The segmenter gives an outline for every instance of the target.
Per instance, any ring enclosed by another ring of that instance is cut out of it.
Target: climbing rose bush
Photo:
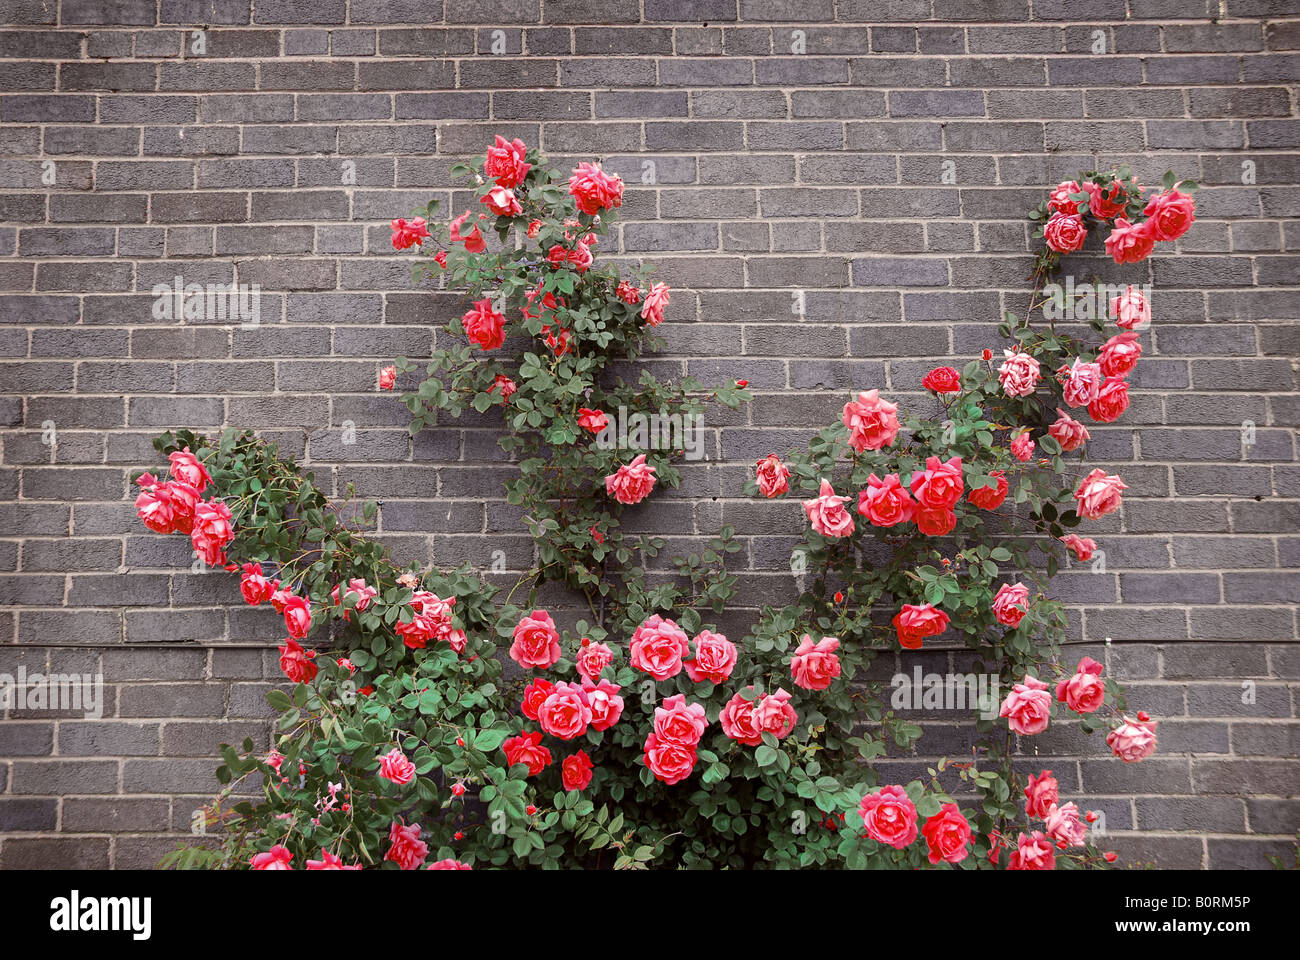
[[[213,439],[178,430],[155,441],[170,462],[168,480],[142,473],[136,509],[151,531],[188,535],[201,560],[238,576],[237,594],[281,620],[280,662],[287,684],[267,696],[280,718],[271,751],[222,746],[221,793],[209,812],[223,829],[221,846],[178,849],[164,864],[272,869],[463,869],[489,867],[783,867],[1052,869],[1114,861],[1088,840],[1093,814],[1062,798],[1049,770],[1021,781],[1011,766],[1016,745],[1067,719],[1105,735],[1114,756],[1136,763],[1156,750],[1156,720],[1128,709],[1119,686],[1089,657],[1068,663],[1064,607],[1047,590],[1066,550],[1085,563],[1099,546],[1073,529],[1120,509],[1126,484],[1101,468],[1079,471],[1065,455],[1087,447],[1087,422],[1112,423],[1128,406],[1127,379],[1142,354],[1132,329],[1151,321],[1150,303],[1131,286],[1090,321],[1092,338],[1030,321],[1045,283],[1088,229],[1107,222],[1128,259],[1178,236],[1194,220],[1188,185],[1171,181],[1149,197],[1127,172],[1089,173],[1056,188],[1033,216],[1048,247],[1037,258],[1029,316],[1005,316],[998,332],[1013,345],[920,379],[929,400],[915,409],[870,387],[845,398],[842,416],[801,448],[758,460],[748,494],[799,503],[789,522],[803,537],[792,563],[803,592],[784,607],[765,606],[747,634],[728,637],[709,619],[737,595],[725,558],[739,548],[726,527],[699,553],[651,566],[664,541],[624,533],[621,512],[680,482],[679,448],[598,443],[616,409],[695,413],[712,401],[734,406],[748,398],[744,380],[709,390],[691,380],[665,385],[646,373],[627,383],[672,300],[667,285],[596,264],[597,251],[624,198],[620,179],[587,162],[565,179],[524,143],[497,137],[484,156],[456,169],[474,180],[476,202],[444,223],[431,205],[391,224],[394,249],[419,251],[414,272],[464,291],[468,308],[422,371],[405,357],[378,372],[379,390],[407,381],[412,432],[467,411],[495,418],[519,475],[506,486],[537,546],[535,562],[506,593],[464,568],[443,571],[396,564],[370,532],[380,507],[348,490],[336,502],[272,443],[233,429]],[[879,653],[936,646],[965,648],[972,671],[995,677],[1005,696],[972,719],[969,755],[939,761],[923,779],[882,783],[873,761],[915,745],[923,730],[897,713],[867,669]],[[567,617],[540,602],[548,582],[566,586],[586,602],[589,616]]]

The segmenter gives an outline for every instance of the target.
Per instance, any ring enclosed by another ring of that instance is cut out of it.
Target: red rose
[[[500,348],[504,342],[504,331],[505,319],[504,315],[496,311],[489,299],[485,298],[475,302],[472,309],[464,314],[462,321],[463,328],[469,340],[485,350]]]
[[[928,860],[932,865],[944,861],[952,863],[960,862],[966,858],[971,837],[970,825],[955,803],[947,803],[942,806],[940,813],[928,818],[921,830],[928,847]]]
[[[562,782],[565,790],[583,790],[591,783],[593,772],[593,764],[585,751],[580,750],[562,761]]]
[[[1107,379],[1096,399],[1086,407],[1090,415],[1096,422],[1107,423],[1117,420],[1129,406],[1128,385],[1121,376]]]
[[[942,634],[951,620],[946,613],[931,604],[927,603],[922,605],[905,604],[892,621],[897,631],[900,645],[908,649],[921,649],[923,638]]]
[[[1120,181],[1113,181],[1104,189],[1099,185],[1091,181],[1085,181],[1081,188],[1090,195],[1089,207],[1092,215],[1102,220],[1112,220],[1123,213],[1127,200],[1127,191]]]
[[[582,407],[578,412],[577,422],[580,427],[594,434],[598,434],[608,426],[608,416],[601,410]]]
[[[950,393],[959,392],[961,388],[959,371],[946,365],[932,370],[922,379],[922,386],[936,393]]]
[[[1116,220],[1112,231],[1105,241],[1106,250],[1117,264],[1134,263],[1144,260],[1152,251],[1155,239],[1150,226],[1151,221],[1147,220],[1137,225],[1132,224],[1126,219],[1121,217]]]
[[[541,744],[542,732],[532,731],[507,739],[502,745],[502,750],[506,754],[508,762],[511,766],[522,762],[528,766],[528,776],[535,776],[551,763],[552,758],[550,750]]]
[[[542,678],[536,678],[524,691],[521,708],[522,713],[531,720],[538,721],[538,709],[554,689],[554,684]]]
[[[968,501],[980,509],[989,510],[997,509],[1004,501],[1008,493],[1009,486],[1003,471],[999,470],[989,471],[989,476],[996,478],[996,485],[992,487],[983,487],[971,488],[967,496]]]
[[[288,678],[295,683],[308,683],[315,677],[318,671],[318,667],[298,643],[292,639],[287,639],[284,645],[279,647],[280,655],[279,663],[282,670]]]

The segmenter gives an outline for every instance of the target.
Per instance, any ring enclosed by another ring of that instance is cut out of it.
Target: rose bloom
[[[605,429],[608,424],[608,417],[603,411],[582,407],[578,411],[577,423],[582,428],[594,434],[598,434]]]
[[[1009,862],[1009,870],[1052,870],[1055,866],[1055,849],[1051,841],[1040,831],[1034,831],[1030,837],[1023,833],[1019,834],[1017,849],[1012,852]]]
[[[664,311],[670,303],[670,287],[665,283],[654,283],[647,292],[640,315],[650,326],[656,326],[662,323],[664,319]]]
[[[493,382],[485,392],[490,393],[498,392],[504,402],[517,391],[517,385],[512,379],[502,374],[497,374]]]
[[[561,326],[554,327],[545,324],[540,333],[548,347],[557,357],[565,355],[570,350],[570,332]]]
[[[681,672],[684,659],[690,654],[688,637],[675,622],[655,614],[635,629],[629,648],[629,661],[631,666],[649,674],[657,680],[665,680]]]
[[[1096,399],[1088,405],[1088,413],[1097,422],[1106,423],[1115,421],[1125,412],[1130,403],[1127,383],[1122,377],[1108,378]]]
[[[395,747],[380,758],[378,775],[399,785],[409,784],[415,777],[416,772],[414,763],[405,756],[399,748]]]
[[[182,451],[173,451],[169,455],[171,478],[190,485],[201,494],[211,481],[211,476],[203,465],[191,451],[187,445]]]
[[[563,786],[566,791],[585,789],[591,782],[594,768],[589,756],[584,750],[579,750],[574,754],[567,757],[563,760],[561,768],[562,782]]]
[[[1107,744],[1111,747],[1114,754],[1125,762],[1141,762],[1153,753],[1157,745],[1156,722],[1142,719],[1134,720],[1125,715],[1122,724],[1107,735]]]
[[[967,498],[970,503],[980,509],[989,510],[997,509],[1005,500],[1009,491],[1009,485],[1003,470],[989,471],[989,476],[995,478],[997,483],[993,486],[979,487],[972,487],[967,494]]]
[[[1052,700],[1047,684],[1026,674],[1022,683],[1015,684],[1012,691],[1003,702],[999,716],[1008,720],[1008,725],[1013,732],[1023,735],[1034,735],[1046,729],[1050,720],[1050,707]]]
[[[926,536],[945,536],[954,529],[956,522],[956,513],[950,508],[940,508],[918,507],[914,517],[919,531]]]
[[[697,756],[695,747],[661,740],[652,732],[647,738],[644,745],[644,762],[656,778],[669,785],[676,784],[690,775],[693,771]]]
[[[943,463],[938,456],[927,457],[925,469],[914,472],[910,482],[910,491],[920,506],[932,508],[952,508],[960,498],[964,490],[961,457],[953,457]]]
[[[1077,713],[1088,713],[1095,712],[1105,700],[1105,684],[1100,678],[1104,665],[1086,656],[1081,659],[1073,676],[1059,683],[1056,692],[1056,699]]]
[[[521,712],[528,718],[535,721],[538,719],[538,710],[554,688],[554,684],[550,681],[540,677],[534,679],[524,690],[521,706]]]
[[[396,862],[403,871],[416,869],[424,863],[428,853],[428,845],[420,840],[420,824],[404,825],[399,821],[391,823],[389,836],[390,846],[384,859]]]
[[[1155,241],[1149,225],[1151,221],[1145,221],[1135,226],[1122,216],[1115,220],[1111,234],[1105,239],[1105,249],[1117,264],[1142,262],[1151,252]]]
[[[531,731],[509,738],[501,745],[510,766],[520,763],[526,764],[528,768],[528,776],[535,776],[551,763],[552,758],[550,750],[540,743],[542,735],[541,731]]]
[[[836,495],[829,481],[823,478],[820,485],[819,496],[809,500],[803,501],[802,505],[813,529],[822,535],[831,538],[845,537],[852,533],[854,524],[851,516],[844,507],[844,503],[850,501],[850,497]]]
[[[345,865],[339,857],[322,847],[322,860],[306,860],[306,870],[362,870],[361,864]]]
[[[730,738],[745,745],[756,746],[762,742],[762,731],[754,717],[754,702],[743,697],[741,693],[736,693],[724,706],[719,715],[719,722],[725,735]],[[751,685],[748,690],[755,690]]]
[[[1006,395],[1010,397],[1025,397],[1033,394],[1041,374],[1039,361],[1028,354],[1007,348],[1004,352],[1005,361],[999,366],[999,380]]]
[[[348,583],[346,591],[341,592],[341,585],[336,584],[331,592],[331,596],[336,606],[342,604],[348,596],[355,597],[353,608],[359,612],[365,611],[378,594],[377,589],[368,586],[363,578],[351,578]],[[349,610],[344,608],[344,618],[348,619]]]
[[[243,572],[240,587],[241,593],[247,604],[255,606],[270,599],[274,589],[272,583],[263,576],[262,568],[260,563],[245,563],[242,568]]]
[[[860,392],[856,399],[845,404],[841,419],[848,431],[848,444],[859,453],[867,450],[878,450],[893,443],[899,430],[899,422],[897,418],[897,404],[891,403],[880,398],[877,389]]]
[[[859,493],[858,513],[864,516],[875,526],[887,527],[911,521],[915,515],[916,505],[897,473],[889,474],[882,479],[877,477],[874,472],[869,475],[867,488]]]
[[[1044,227],[1044,235],[1047,245],[1056,252],[1065,253],[1076,251],[1083,247],[1087,237],[1087,231],[1080,216],[1059,213],[1051,216]]]
[[[463,315],[462,324],[465,333],[469,340],[485,350],[498,349],[504,342],[505,316],[494,309],[492,302],[486,297],[475,302],[472,309]]]
[[[1010,451],[1019,462],[1027,462],[1034,456],[1035,444],[1028,431],[1022,431],[1015,436],[1010,445]]]
[[[793,680],[796,685],[809,690],[826,690],[833,680],[841,675],[841,664],[835,651],[841,646],[838,638],[824,637],[815,643],[809,634],[804,634],[792,657],[791,670]]]
[[[704,707],[698,703],[686,704],[684,694],[677,694],[664,700],[662,706],[655,708],[653,723],[653,733],[659,743],[673,743],[693,748],[700,740],[708,724]]]
[[[513,217],[522,213],[522,207],[516,198],[512,190],[499,185],[490,189],[480,200],[492,213],[502,217]]]
[[[1049,428],[1048,432],[1060,445],[1063,451],[1068,452],[1075,450],[1090,439],[1090,435],[1085,425],[1074,419],[1065,411],[1057,408],[1058,418]]]
[[[619,467],[614,474],[605,477],[606,492],[618,502],[625,505],[635,504],[646,498],[654,487],[656,480],[656,469],[646,463],[646,454],[639,454],[630,463]]]
[[[1045,818],[1049,810],[1059,802],[1059,785],[1057,780],[1051,776],[1051,770],[1043,770],[1036,776],[1030,773],[1024,793],[1026,800],[1026,815],[1035,818]]]
[[[737,662],[738,654],[736,646],[723,635],[707,630],[703,630],[693,638],[694,654],[682,663],[691,680],[696,683],[707,681],[718,684],[728,679]]]
[[[552,618],[546,610],[534,610],[532,615],[523,617],[514,629],[512,645],[509,650],[510,657],[525,668],[545,669],[555,664],[561,657],[558,631]]]
[[[469,215],[468,210],[450,223],[450,241],[455,242],[463,242],[468,253],[480,253],[486,251],[486,244],[476,222],[468,233],[462,235],[460,228]]]
[[[280,652],[279,664],[282,670],[288,678],[295,683],[308,683],[315,677],[318,671],[318,667],[295,640],[287,639],[284,645],[278,648]]]
[[[294,595],[291,590],[281,587],[279,581],[275,581],[273,585],[274,589],[270,598],[272,606],[276,612],[282,614],[287,603]]]
[[[992,612],[999,623],[1013,627],[1017,627],[1028,610],[1029,589],[1020,582],[1013,585],[1003,584],[1000,588],[991,605]]]
[[[378,385],[380,389],[391,390],[394,388],[396,380],[396,369],[394,365],[390,365],[381,369],[378,376]]]
[[[904,849],[917,838],[917,812],[913,803],[902,786],[888,785],[864,796],[859,805],[859,811],[868,835],[876,841],[898,849]]]
[[[591,709],[585,694],[579,685],[560,680],[539,707],[537,719],[544,732],[563,740],[570,740],[585,734],[592,717]]]
[[[1125,331],[1110,338],[1103,346],[1098,358],[1099,367],[1106,377],[1119,378],[1125,377],[1134,370],[1143,350],[1137,332]]]
[[[1157,241],[1172,241],[1177,239],[1187,231],[1195,220],[1195,203],[1192,196],[1182,193],[1175,187],[1170,190],[1150,197],[1142,213],[1151,227],[1152,234]]]
[[[202,561],[209,566],[223,566],[227,561],[225,549],[234,537],[231,513],[228,507],[221,501],[206,501],[195,504],[190,534],[192,545]]]
[[[584,679],[582,686],[592,713],[591,728],[599,732],[608,729],[617,723],[624,709],[624,700],[619,694],[621,687],[603,678],[594,683]]]
[[[928,860],[933,866],[942,861],[953,863],[960,862],[966,858],[971,837],[970,825],[955,803],[945,803],[939,813],[928,818],[920,830],[928,846]]]
[[[509,188],[517,186],[522,182],[531,168],[531,164],[525,162],[526,145],[518,138],[508,143],[502,136],[496,135],[494,145],[487,147],[484,169],[486,175],[495,179],[499,186]]]
[[[452,858],[446,858],[427,865],[427,870],[473,870],[470,865],[456,860]]]
[[[1080,483],[1074,494],[1077,504],[1077,511],[1080,516],[1090,519],[1099,519],[1118,509],[1122,502],[1122,493],[1127,487],[1118,475],[1107,475],[1101,468],[1094,468]]]
[[[1104,377],[1100,365],[1096,363],[1086,363],[1076,357],[1071,365],[1063,365],[1057,372],[1064,377],[1063,388],[1063,400],[1071,407],[1085,406],[1096,398],[1101,388]]]
[[[779,739],[784,739],[793,729],[798,720],[798,714],[790,704],[791,694],[782,688],[778,688],[774,693],[760,697],[753,709],[753,721],[762,733],[771,733]]]
[[[898,634],[900,645],[908,649],[920,649],[924,638],[941,634],[948,626],[950,619],[946,613],[930,604],[918,605],[904,604],[900,611],[893,619],[893,624]]]
[[[1127,193],[1123,185],[1118,181],[1111,181],[1104,190],[1099,184],[1092,181],[1085,181],[1082,185],[1082,189],[1090,195],[1089,207],[1093,215],[1102,220],[1112,220],[1123,211],[1126,203]]]
[[[766,498],[773,498],[788,492],[788,478],[790,474],[789,468],[783,464],[776,454],[771,454],[755,463],[756,479],[760,491]]]
[[[151,474],[145,473],[135,480],[142,488],[134,503],[138,516],[145,526],[157,533],[168,534],[174,532],[191,533],[194,509],[199,502],[200,494],[196,489],[187,484],[177,481],[159,483]]]
[[[1090,560],[1097,546],[1095,541],[1090,538],[1082,538],[1072,533],[1060,538],[1073,553],[1079,561],[1084,562]]]
[[[578,673],[585,679],[594,683],[600,675],[603,669],[613,662],[613,652],[609,646],[603,643],[591,643],[581,648],[575,660],[575,665]]]
[[[949,366],[942,366],[928,372],[922,381],[922,386],[927,389],[939,394],[960,392],[961,387],[959,371]]]
[[[260,853],[253,856],[250,861],[250,865],[253,870],[291,870],[292,853],[282,845],[274,845],[270,851]]]
[[[1083,846],[1086,842],[1086,824],[1080,820],[1080,813],[1075,802],[1069,802],[1061,806],[1052,806],[1045,818],[1045,827],[1047,835],[1058,844],[1063,842],[1068,846]]]
[[[1051,213],[1060,213],[1073,216],[1079,212],[1078,201],[1071,199],[1071,194],[1078,194],[1084,192],[1077,181],[1067,181],[1059,184],[1052,190],[1048,202],[1048,208]]]
[[[620,281],[616,289],[616,296],[625,303],[629,305],[634,305],[640,302],[641,298],[641,293],[638,287],[626,281]]]
[[[310,603],[303,597],[294,596],[284,605],[283,616],[289,636],[295,639],[301,639],[307,636],[312,626],[312,620]]]
[[[1131,285],[1124,292],[1111,300],[1109,306],[1109,315],[1115,319],[1118,326],[1126,330],[1140,329],[1149,324],[1152,318],[1152,312],[1150,304],[1140,289]]]
[[[589,215],[595,215],[603,210],[621,206],[624,187],[622,179],[617,175],[612,176],[605,174],[600,165],[582,161],[574,171],[569,181],[569,193],[574,196],[579,210]]]
[[[394,249],[401,250],[420,245],[422,241],[430,236],[426,224],[425,218],[417,217],[409,221],[402,218],[390,220],[391,236],[391,242]]]

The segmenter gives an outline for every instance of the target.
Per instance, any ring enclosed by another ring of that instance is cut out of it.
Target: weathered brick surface
[[[389,0],[0,0],[0,671],[102,672],[103,717],[12,708],[0,721],[0,865],[148,866],[183,833],[212,780],[216,742],[270,736],[264,693],[281,677],[263,648],[278,635],[271,620],[235,606],[231,577],[191,573],[188,545],[143,533],[128,504],[129,472],[155,463],[147,439],[165,425],[259,427],[312,460],[323,478],[386,498],[379,529],[399,556],[443,564],[488,561],[493,548],[525,567],[532,551],[498,485],[508,474],[487,420],[470,419],[408,441],[400,404],[374,390],[376,368],[396,353],[427,354],[456,297],[411,290],[383,223],[429,197],[453,198],[447,166],[501,132],[539,145],[562,164],[594,153],[629,181],[625,219],[606,254],[655,260],[674,290],[661,373],[750,380],[757,400],[708,422],[710,460],[687,468],[684,486],[628,520],[684,549],[725,521],[739,528],[741,587],[755,599],[784,591],[798,508],[740,497],[747,461],[806,439],[854,389],[880,387],[910,406],[926,404],[917,382],[929,365],[994,345],[1000,311],[1022,309],[1029,240],[1022,214],[1045,186],[1082,168],[1131,158],[1148,184],[1169,167],[1202,183],[1198,223],[1173,256],[1121,271],[1096,258],[1085,272],[1154,285],[1155,316],[1128,417],[1094,432],[1093,456],[1132,485],[1122,514],[1099,524],[1107,568],[1069,570],[1059,581],[1075,640],[1133,685],[1133,702],[1162,718],[1160,755],[1127,768],[1065,722],[1021,749],[1024,769],[1050,767],[1080,805],[1105,811],[1114,846],[1126,858],[1187,867],[1257,867],[1299,827],[1297,724],[1300,471],[1296,464],[1297,391],[1300,7],[1285,1],[1168,2],[744,0],[439,4]],[[261,284],[261,325],[156,319],[152,288],[182,281]],[[923,773],[925,757],[965,750],[971,731],[942,713],[931,718],[921,755],[884,761],[898,777]],[[882,677],[905,664],[892,653],[878,667]],[[944,653],[919,661],[944,670]]]

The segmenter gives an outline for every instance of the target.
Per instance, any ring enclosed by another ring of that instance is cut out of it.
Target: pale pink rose
[[[686,704],[684,694],[677,694],[664,700],[662,706],[655,708],[653,724],[653,734],[660,743],[674,743],[693,748],[700,740],[708,724],[705,709],[701,704]]]
[[[590,643],[582,647],[574,662],[578,672],[583,678],[594,683],[604,668],[613,662],[613,652],[609,646],[603,643]]]
[[[1063,451],[1068,452],[1075,450],[1090,439],[1090,435],[1085,425],[1074,419],[1064,410],[1057,408],[1058,418],[1049,428],[1048,432],[1060,445]]]
[[[793,729],[798,719],[797,713],[790,704],[791,693],[779,687],[775,693],[761,697],[754,708],[753,715],[754,722],[762,732],[771,733],[779,739],[784,739]]]
[[[1035,442],[1027,431],[1022,431],[1016,435],[1010,445],[1010,451],[1019,462],[1027,462],[1034,456]]]
[[[501,187],[512,188],[522,183],[532,165],[525,162],[526,146],[518,138],[508,143],[502,136],[496,135],[494,145],[487,147],[484,171],[487,176],[494,178]]]
[[[1100,368],[1105,377],[1123,378],[1133,371],[1143,351],[1138,334],[1132,331],[1125,331],[1110,338],[1103,346],[1098,358]]]
[[[1034,735],[1046,729],[1049,723],[1052,698],[1047,684],[1027,674],[1023,682],[1016,684],[1001,706],[1000,717],[1008,719],[1008,725],[1013,732],[1022,735]]]
[[[841,675],[841,665],[836,651],[840,645],[838,638],[824,637],[815,643],[809,634],[804,634],[792,657],[791,670],[793,680],[796,685],[808,690],[826,690],[833,680]]]
[[[998,368],[999,380],[1006,395],[1010,397],[1024,397],[1032,395],[1041,376],[1039,361],[1030,355],[1016,350],[1004,349],[1004,361]]]
[[[409,783],[415,778],[416,772],[414,763],[405,756],[399,748],[395,747],[380,758],[379,771],[379,776],[399,785],[404,785]]]
[[[991,608],[998,622],[1011,627],[1017,627],[1028,610],[1029,604],[1029,588],[1020,582],[1015,584],[1003,584],[994,599]]]
[[[656,778],[669,785],[678,783],[692,773],[697,756],[695,747],[661,740],[652,732],[647,738],[644,747],[644,762]]]
[[[1051,216],[1044,227],[1044,236],[1047,244],[1054,252],[1067,253],[1079,250],[1086,242],[1087,232],[1080,216],[1058,213]]]
[[[1062,542],[1072,551],[1080,562],[1085,562],[1091,559],[1097,547],[1096,542],[1090,538],[1084,538],[1072,533],[1061,538]]]
[[[594,682],[584,679],[582,685],[591,713],[591,728],[599,732],[608,729],[617,723],[624,709],[624,699],[619,695],[621,687],[604,679]]]
[[[194,507],[190,534],[193,547],[202,561],[209,566],[223,566],[227,561],[225,549],[234,538],[231,511],[222,501],[198,502]],[[184,485],[178,482],[172,484],[173,490],[183,489]]]
[[[522,213],[522,207],[511,189],[497,185],[492,188],[481,198],[481,202],[496,216],[513,217]]]
[[[1059,785],[1057,780],[1051,776],[1051,770],[1042,770],[1038,776],[1030,774],[1028,780],[1028,784],[1024,792],[1026,799],[1026,813],[1028,817],[1045,818],[1049,810],[1059,802]]]
[[[1057,843],[1065,842],[1067,846],[1085,846],[1087,828],[1085,823],[1081,821],[1079,809],[1073,801],[1060,806],[1052,805],[1045,819],[1045,829],[1048,836]]]
[[[1055,698],[1079,714],[1095,712],[1105,700],[1105,685],[1100,676],[1103,671],[1103,665],[1091,658],[1085,656],[1081,660],[1074,675],[1058,684]]]
[[[766,498],[773,498],[788,492],[788,486],[789,468],[785,466],[774,453],[756,463],[756,480],[760,491]]]
[[[616,472],[605,478],[606,493],[622,504],[629,505],[638,503],[649,495],[656,482],[656,469],[646,463],[646,454],[639,454],[629,464],[620,466]]]
[[[1080,516],[1091,519],[1099,519],[1118,509],[1122,502],[1122,493],[1127,487],[1118,475],[1107,475],[1101,468],[1094,468],[1080,483],[1074,494],[1077,504],[1077,511]]]
[[[1125,762],[1139,762],[1150,756],[1155,751],[1157,744],[1156,730],[1157,722],[1140,718],[1144,715],[1139,714],[1140,719],[1134,720],[1125,715],[1122,724],[1107,735],[1107,744],[1111,747],[1114,754]]]
[[[524,616],[513,630],[513,641],[509,651],[509,656],[523,667],[545,669],[555,664],[561,656],[558,631],[552,618],[546,610],[534,610],[531,616]]]
[[[1055,847],[1041,831],[1034,831],[1029,837],[1022,833],[1018,837],[1017,849],[1010,855],[1009,870],[1052,870],[1055,866]]]
[[[558,681],[538,709],[538,722],[545,733],[563,740],[570,740],[585,734],[593,716],[590,705],[582,688],[576,684]]]
[[[848,431],[848,444],[860,453],[866,450],[879,450],[893,443],[899,430],[899,422],[897,418],[897,404],[891,403],[880,398],[877,389],[859,392],[857,399],[844,404],[842,420]]]
[[[690,654],[688,637],[675,622],[655,614],[650,617],[635,630],[629,646],[629,662],[632,667],[647,673],[661,682],[681,672],[684,659]]]
[[[826,537],[835,538],[847,536],[852,533],[854,525],[851,514],[843,506],[851,497],[836,495],[829,481],[823,478],[820,487],[819,496],[811,500],[803,501],[803,507],[814,530]]]
[[[1110,316],[1116,319],[1117,325],[1126,330],[1142,329],[1150,323],[1152,316],[1150,303],[1138,287],[1129,285],[1124,292],[1111,300],[1109,307]]]
[[[282,845],[275,845],[268,851],[254,855],[250,861],[250,865],[253,870],[272,870],[276,871],[291,870],[292,853]]]
[[[174,451],[169,454],[170,468],[171,475],[174,479],[187,484],[194,488],[201,494],[211,480],[211,476],[204,466],[190,450],[187,445],[182,451]]]
[[[1071,365],[1064,365],[1057,371],[1063,378],[1063,400],[1071,407],[1085,406],[1095,400],[1102,386],[1104,376],[1099,363],[1086,363],[1076,357]]]
[[[738,652],[736,646],[723,635],[707,630],[703,630],[693,638],[694,654],[684,662],[684,668],[692,681],[698,683],[706,680],[719,685],[729,677],[737,662]]]
[[[762,730],[759,726],[754,715],[755,701],[745,699],[741,693],[736,693],[724,706],[719,715],[719,722],[726,736],[743,744],[755,746],[762,742]],[[752,692],[753,688],[747,688]]]
[[[664,319],[664,311],[670,303],[670,287],[664,283],[654,283],[646,294],[640,315],[650,326],[656,326],[662,323]]]

